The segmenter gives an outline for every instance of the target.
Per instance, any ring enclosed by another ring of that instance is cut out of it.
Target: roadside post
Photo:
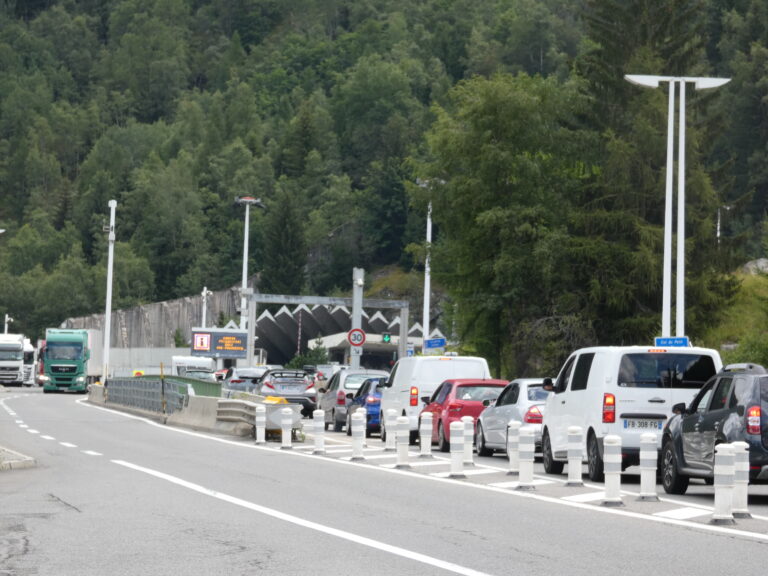
[[[581,427],[577,426],[572,426],[568,428],[568,443],[567,447],[568,469],[568,479],[565,485],[571,487],[578,487],[583,486],[582,474],[583,448],[583,432]]]
[[[734,450],[735,476],[732,511],[734,518],[747,519],[752,518],[748,508],[749,461],[749,446],[745,441],[732,442]]]
[[[656,434],[651,432],[641,434],[640,449],[640,459],[641,481],[640,494],[637,500],[642,501],[659,501],[656,490],[656,482],[658,455],[657,452],[657,439]]]
[[[736,524],[732,513],[733,495],[735,480],[735,457],[733,444],[719,444],[715,448],[714,485],[714,511],[710,523],[720,525],[727,525]]]
[[[320,409],[313,411],[313,431],[314,443],[313,454],[319,454],[317,455],[325,454],[325,444],[324,439],[325,425],[324,427],[325,414],[324,410]]]
[[[533,478],[534,458],[534,432],[532,428],[528,426],[520,427],[519,434],[519,481],[516,490],[534,490]]]
[[[474,467],[473,453],[474,433],[474,419],[470,416],[465,416],[460,419],[463,425],[463,439],[464,443],[463,458],[463,463],[465,467]]]
[[[364,452],[365,418],[363,413],[359,411],[355,411],[351,416],[352,455],[350,460],[355,461],[365,460]]]
[[[429,412],[425,412],[421,417],[420,428],[419,426],[420,438],[420,451],[419,458],[433,458],[431,451],[432,445],[433,413]]]
[[[292,449],[292,421],[293,412],[291,408],[283,408],[281,411],[281,422],[282,442],[281,449]]]
[[[397,447],[397,456],[395,468],[402,469],[410,468],[409,459],[409,439],[410,435],[409,418],[406,416],[401,416],[396,419],[397,431],[396,439]]]
[[[607,435],[604,439],[604,464],[605,486],[605,496],[601,504],[607,507],[620,507],[624,505],[621,495],[621,467],[622,463],[621,444],[621,438],[617,435]]]
[[[463,457],[464,445],[463,430],[464,424],[459,421],[454,421],[450,423],[450,437],[449,441],[451,456],[450,478],[465,478],[463,467]]]
[[[385,442],[385,451],[395,451],[396,447],[396,424],[397,412],[393,409],[388,409],[385,413],[385,428],[387,432]]]
[[[509,469],[506,475],[519,476],[519,433],[522,423],[519,421],[512,421],[508,423],[507,442],[507,453],[509,465]]]
[[[255,408],[255,427],[256,445],[266,444],[266,407],[262,404],[257,404]]]

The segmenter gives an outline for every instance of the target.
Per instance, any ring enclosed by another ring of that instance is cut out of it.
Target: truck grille
[[[54,365],[50,367],[52,373],[63,374],[75,373],[77,371],[77,367],[72,365]]]

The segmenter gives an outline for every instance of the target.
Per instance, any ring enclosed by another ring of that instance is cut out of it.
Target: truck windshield
[[[81,360],[83,349],[82,344],[74,343],[64,343],[48,342],[46,350],[46,357],[51,360]]]
[[[18,350],[6,349],[0,348],[0,361],[17,361],[22,359],[23,354],[22,350]]]

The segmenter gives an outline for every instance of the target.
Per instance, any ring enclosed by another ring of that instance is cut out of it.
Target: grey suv
[[[750,482],[768,482],[768,374],[762,366],[754,364],[733,364],[726,367],[714,376],[702,387],[689,406],[678,404],[673,407],[675,414],[664,428],[662,442],[661,469],[662,484],[666,492],[672,494],[684,494],[691,478],[703,478],[710,484],[714,477],[715,445],[743,440],[749,445]]]

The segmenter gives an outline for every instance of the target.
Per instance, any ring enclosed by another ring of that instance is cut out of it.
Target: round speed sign
[[[366,339],[366,335],[364,331],[358,328],[354,328],[348,332],[348,341],[350,345],[358,347],[363,345]]]

